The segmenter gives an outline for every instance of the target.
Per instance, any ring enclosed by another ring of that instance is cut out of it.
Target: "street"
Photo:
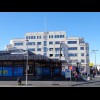
[[[25,81],[22,81],[22,85],[17,85],[17,81],[0,81],[0,87],[95,87],[100,87],[100,76],[96,76],[98,77],[91,79],[93,80],[85,81],[77,81],[79,82],[71,81],[28,81],[28,82],[27,86],[25,85]]]

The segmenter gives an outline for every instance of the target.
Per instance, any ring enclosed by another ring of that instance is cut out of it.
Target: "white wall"
[[[88,43],[85,43],[84,38],[74,37],[70,37],[66,38],[67,36],[66,37],[66,32],[64,31],[54,31],[52,32],[47,32],[46,37],[47,35],[47,39],[45,39],[43,38],[45,34],[44,32],[30,32],[26,33],[24,38],[23,39],[15,38],[17,39],[12,39],[10,42],[10,43],[14,48],[14,43],[21,42],[23,42],[24,45],[22,46],[16,46],[16,48],[21,49],[26,49],[26,36],[34,36],[38,37],[36,36],[41,36],[41,39],[28,39],[29,42],[35,42],[36,44],[31,46],[29,45],[28,44],[28,48],[34,48],[36,49],[36,51],[34,51],[35,54],[39,54],[44,55],[44,49],[43,51],[44,45],[44,41],[47,41],[47,45],[46,47],[48,48],[47,55],[49,58],[54,58],[52,59],[56,58],[59,59],[59,57],[55,57],[55,54],[58,54],[56,53],[60,54],[60,51],[56,52],[55,49],[56,48],[60,48],[60,44],[55,44],[55,40],[56,41],[62,42],[61,41],[65,42],[66,46],[65,44],[65,54],[64,53],[64,51],[61,51],[62,56],[61,59],[61,60],[65,60],[65,56],[63,56],[66,55],[66,59],[67,57],[69,61],[70,58],[70,60],[74,60],[77,59],[80,63],[81,59],[84,59],[85,61],[85,63],[81,63],[81,66],[85,66],[86,67],[89,63],[89,56],[86,56],[87,53],[89,53],[89,50],[86,50],[86,46],[88,46]],[[57,35],[65,35],[65,37],[63,38],[49,38],[49,35],[54,35],[52,36]],[[68,52],[69,53],[76,53],[79,55],[76,57],[68,57]],[[68,51],[68,47],[77,47],[78,49],[79,50],[74,50]],[[68,44],[67,41],[77,41],[77,44]],[[37,46],[37,41],[38,42],[39,42],[43,43],[39,46]],[[49,41],[53,41],[53,45],[49,45]],[[37,48],[38,47],[41,48],[41,52],[39,51],[37,51]],[[80,47],[84,47],[84,50],[80,50]],[[49,48],[53,48],[53,51],[49,51]],[[49,57],[50,54],[53,54],[53,57]],[[84,55],[82,58],[81,53],[84,53]],[[76,65],[76,61],[75,63],[71,63],[74,65]]]

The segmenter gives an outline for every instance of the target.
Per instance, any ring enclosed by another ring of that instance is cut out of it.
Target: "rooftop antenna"
[[[46,28],[46,16],[44,20],[45,28],[45,33],[47,31]]]

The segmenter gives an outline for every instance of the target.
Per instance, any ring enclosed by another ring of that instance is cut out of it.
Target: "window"
[[[60,41],[56,41],[55,44],[60,44]]]
[[[28,48],[29,51],[35,51],[35,48]]]
[[[86,61],[82,59],[81,62],[84,63]]]
[[[51,41],[50,40],[49,45],[52,45],[54,43]]]
[[[47,41],[44,41],[44,46],[47,46]]]
[[[28,39],[28,36],[26,36],[26,39]]]
[[[68,50],[77,50],[77,47],[69,47]]]
[[[31,39],[31,36],[29,36],[29,39]]]
[[[28,45],[35,45],[35,42],[28,42]],[[27,46],[27,43],[26,44]]]
[[[14,43],[14,46],[22,46],[24,44],[21,42],[17,43]]]
[[[81,53],[81,56],[84,56],[84,53]]]
[[[84,41],[80,41],[79,43],[84,43]]]
[[[59,35],[55,35],[55,38],[59,38]]]
[[[89,50],[89,47],[86,47],[86,50]]]
[[[36,39],[36,36],[33,36],[33,39]]]
[[[39,38],[41,39],[41,35]]]
[[[60,51],[60,48],[55,48],[55,51]]]
[[[77,56],[77,53],[75,53],[74,56]]]
[[[59,54],[55,54],[55,57],[59,57],[61,55]]]
[[[37,48],[37,51],[41,51],[41,48]]]
[[[41,42],[37,42],[37,45],[41,45]]]
[[[80,47],[80,50],[84,50],[84,47]]]
[[[64,38],[64,35],[60,35],[60,38]]]
[[[49,57],[52,57],[53,55],[54,54],[50,54]]]
[[[37,36],[37,39],[41,39],[41,36]]]
[[[31,36],[31,39],[33,39],[33,36]]]
[[[69,53],[68,55],[69,57],[72,56],[77,56],[77,53]]]
[[[77,44],[77,41],[68,41],[68,44]]]
[[[44,47],[44,52],[47,52],[47,47]]]
[[[53,35],[49,35],[49,38],[53,38]]]
[[[86,55],[87,56],[89,56],[88,52]]]
[[[49,48],[49,51],[53,51],[53,48]]]

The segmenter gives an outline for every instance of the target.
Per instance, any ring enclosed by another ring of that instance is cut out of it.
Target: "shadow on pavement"
[[[20,84],[23,85],[27,85],[25,84]],[[33,85],[31,84],[26,84],[29,85]]]
[[[87,80],[85,83],[81,83],[80,85],[80,83],[72,85],[73,86],[81,85],[86,84],[88,84],[100,82],[100,81],[88,82]]]

